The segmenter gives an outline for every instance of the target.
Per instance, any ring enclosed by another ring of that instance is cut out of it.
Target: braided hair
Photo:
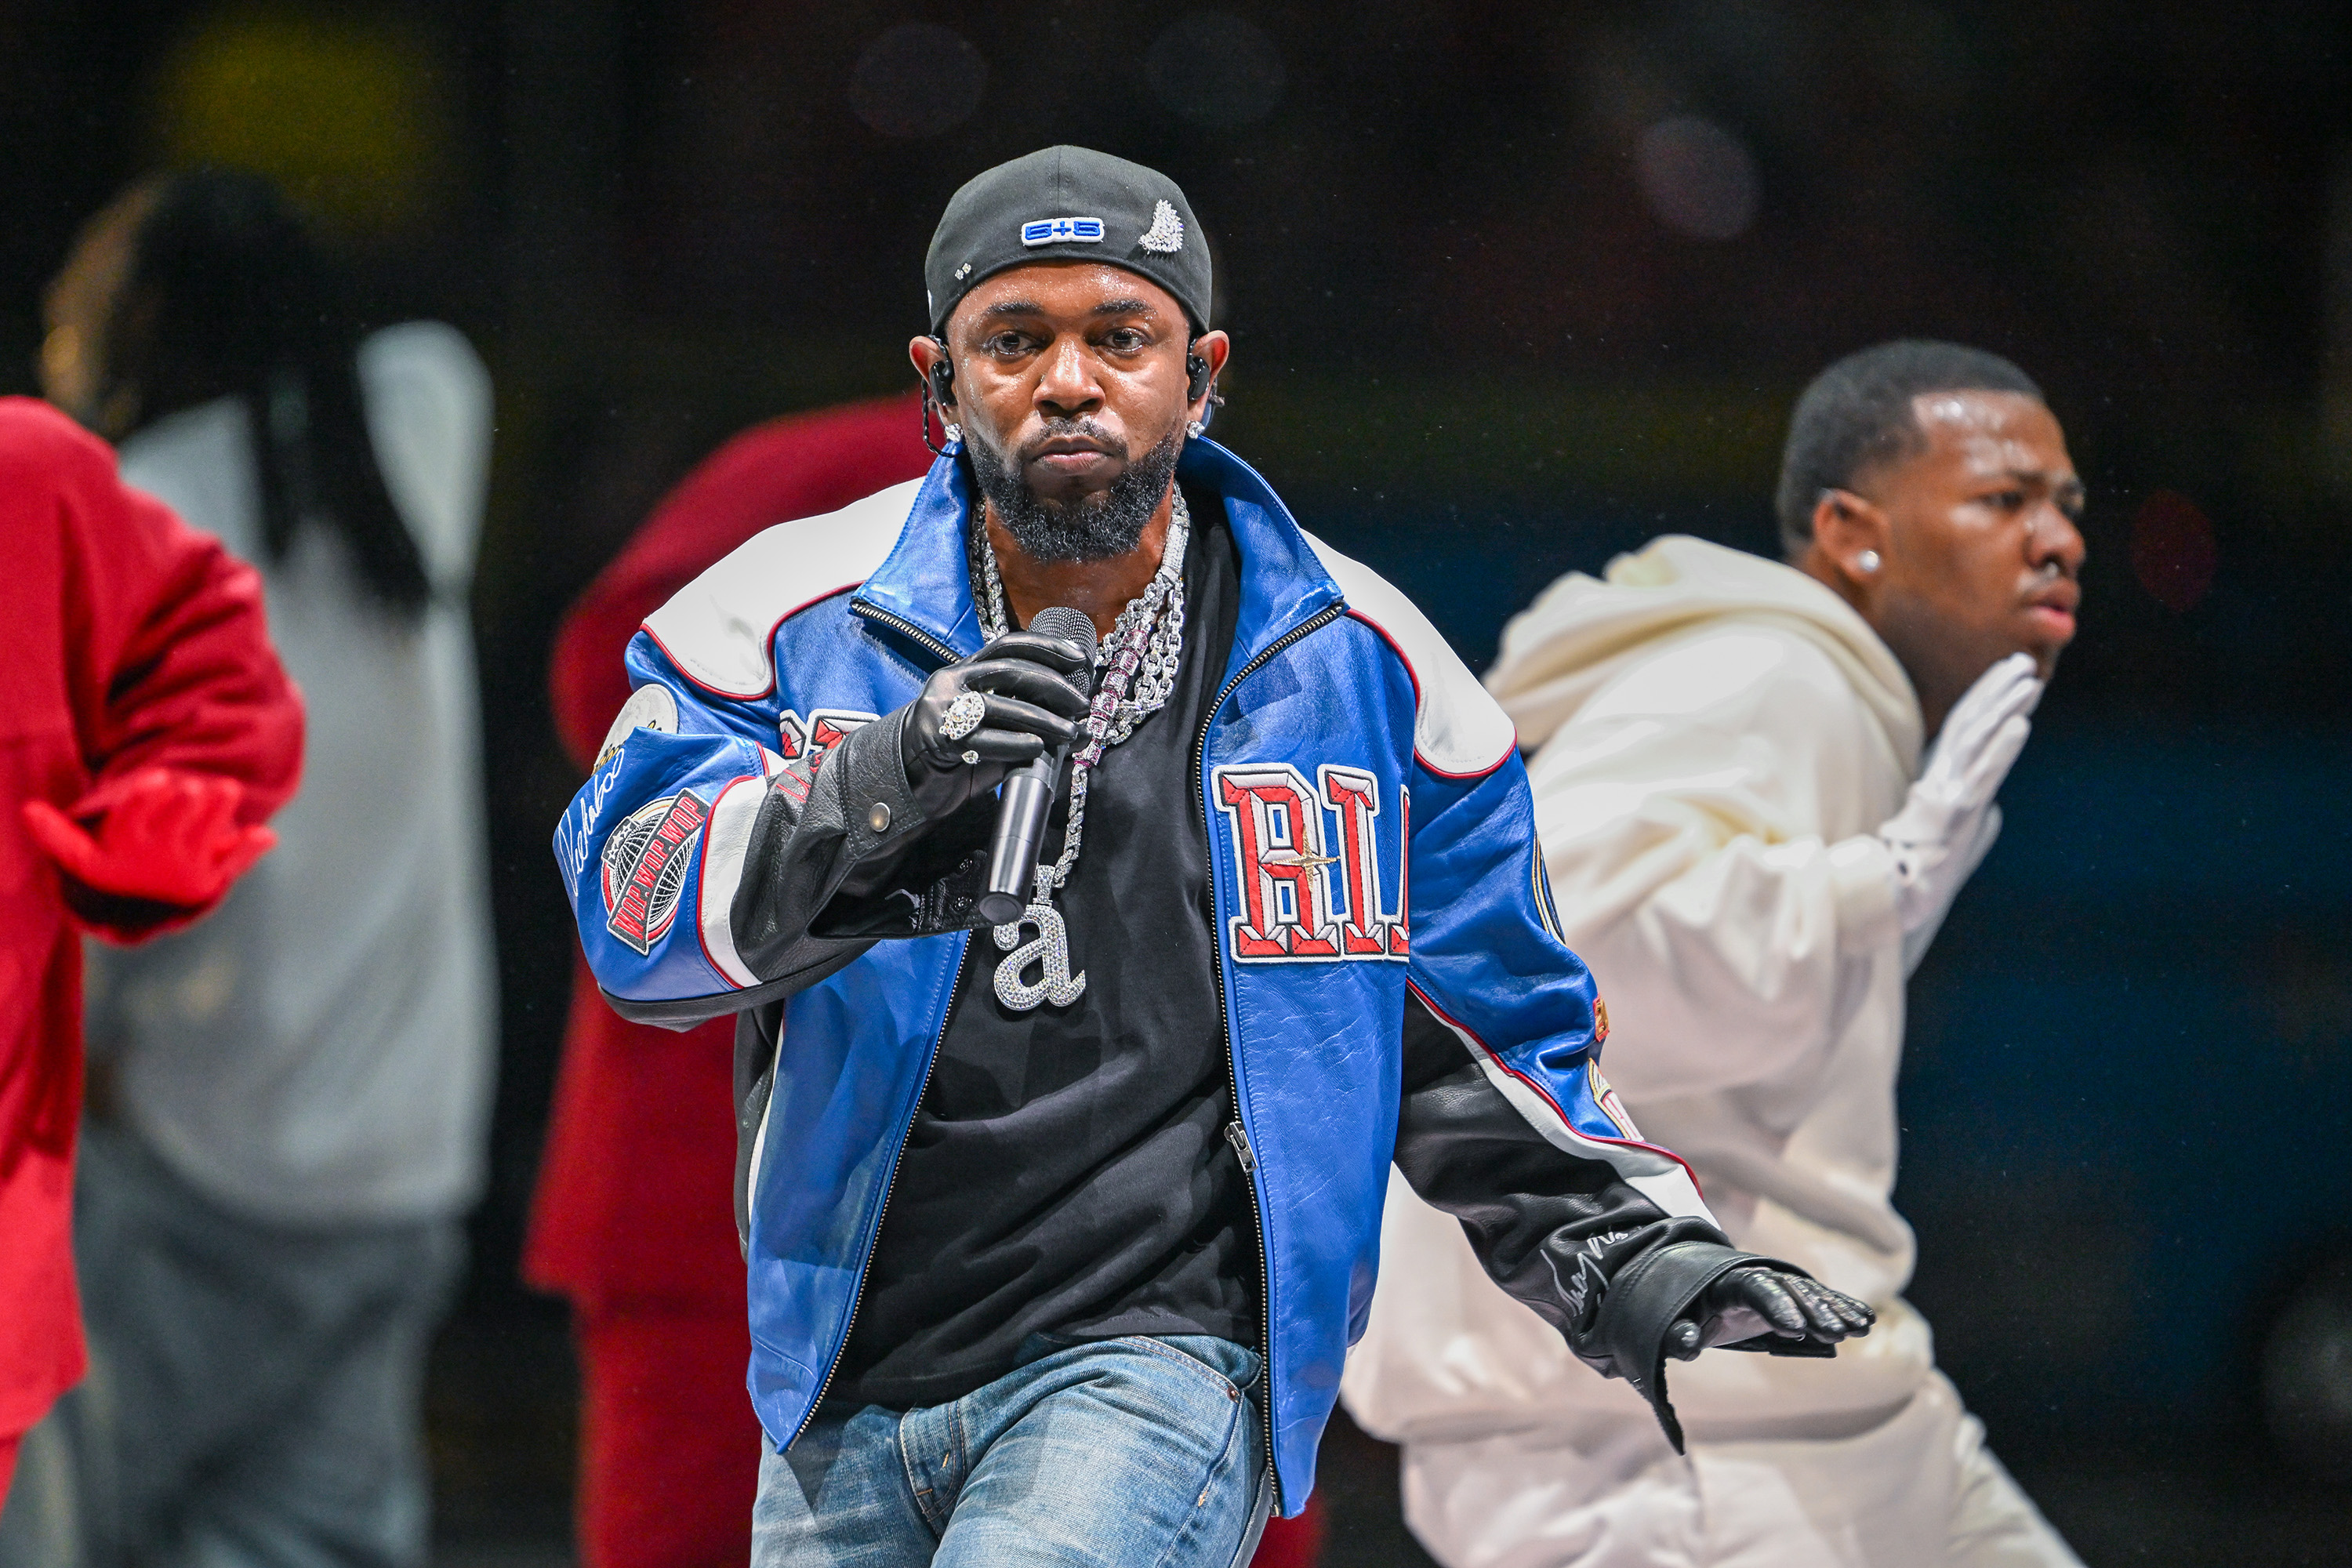
[[[109,332],[109,379],[137,387],[142,422],[228,395],[246,401],[258,483],[264,545],[271,563],[282,560],[302,526],[316,523],[342,535],[364,585],[380,603],[405,617],[420,612],[432,594],[417,547],[386,488],[365,419],[355,360],[362,326],[347,303],[343,282],[274,184],[257,174],[204,166],[163,178],[134,237],[130,269]]]

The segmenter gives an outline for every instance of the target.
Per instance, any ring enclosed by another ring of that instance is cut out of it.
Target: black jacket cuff
[[[1667,1331],[1715,1282],[1738,1268],[1759,1266],[1810,1278],[1806,1271],[1787,1263],[1707,1242],[1678,1241],[1656,1247],[1626,1265],[1610,1281],[1589,1338],[1595,1348],[1606,1353],[1619,1373],[1647,1400],[1676,1453],[1685,1451],[1684,1434],[1666,1394],[1664,1342]],[[1821,1352],[1801,1348],[1810,1342],[1783,1341],[1769,1334],[1720,1348],[1804,1354]]]

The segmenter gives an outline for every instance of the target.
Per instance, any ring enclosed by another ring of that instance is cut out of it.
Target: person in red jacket
[[[126,944],[194,921],[275,841],[263,822],[294,793],[302,760],[303,710],[267,637],[259,577],[152,498],[121,485],[110,448],[44,403],[0,398],[0,537],[8,541],[8,570],[0,575],[0,1500],[5,1500],[21,1438],[86,1367],[69,1238],[74,1147],[82,1096],[80,929]]]

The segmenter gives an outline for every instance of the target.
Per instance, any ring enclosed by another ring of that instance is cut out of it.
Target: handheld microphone
[[[1034,894],[1041,843],[1060,774],[1068,754],[1067,747],[1051,750],[1006,778],[1000,795],[1000,807],[991,844],[987,888],[973,907],[981,919],[992,926],[1017,921]],[[1091,667],[1098,639],[1091,618],[1073,609],[1058,606],[1042,610],[1026,629],[1076,645],[1086,660],[1085,686],[1091,690]]]

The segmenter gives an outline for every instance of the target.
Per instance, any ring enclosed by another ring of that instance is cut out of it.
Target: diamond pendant
[[[1085,992],[1086,974],[1071,974],[1067,929],[1062,915],[1051,906],[1052,868],[1040,864],[1034,897],[1019,920],[992,928],[996,945],[1007,953],[994,971],[993,988],[1000,1001],[1011,1010],[1026,1012],[1049,1000],[1057,1006],[1069,1005]],[[1023,982],[1022,971],[1034,962],[1042,963],[1043,979],[1034,984]],[[1024,943],[1020,937],[1024,926],[1035,926],[1039,935]]]

